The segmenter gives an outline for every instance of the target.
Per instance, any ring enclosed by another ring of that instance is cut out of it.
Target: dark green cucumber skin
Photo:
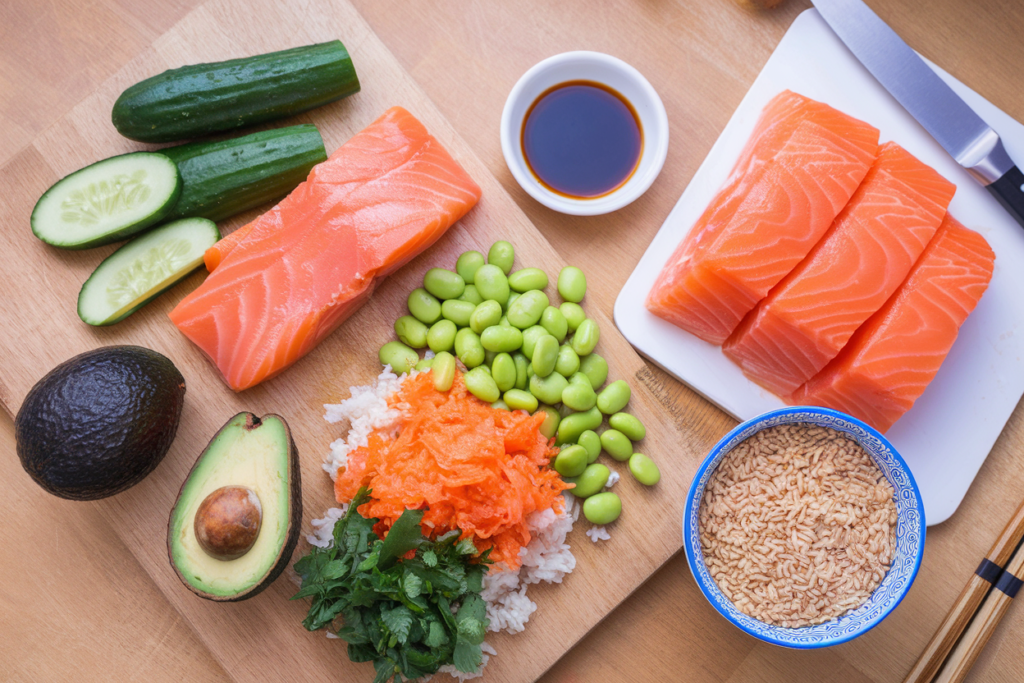
[[[306,179],[312,167],[327,159],[322,137],[314,125],[304,124],[254,133],[243,137],[216,142],[197,142],[159,150],[177,164],[183,183],[181,195],[166,220],[188,217],[201,217],[219,221],[285,196]]]
[[[318,107],[358,92],[360,85],[349,54],[339,40],[217,63],[193,65],[172,69],[138,83],[125,90],[114,104],[111,118],[115,127],[124,137],[143,142],[169,142],[188,139],[276,120]]]

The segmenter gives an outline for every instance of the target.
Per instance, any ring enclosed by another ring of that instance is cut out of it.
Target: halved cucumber
[[[78,314],[83,321],[94,326],[111,325],[126,318],[202,264],[204,252],[221,238],[216,223],[204,218],[185,218],[168,223],[129,241],[103,261],[83,285],[78,299]]]

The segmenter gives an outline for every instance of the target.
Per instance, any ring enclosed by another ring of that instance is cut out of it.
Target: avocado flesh
[[[231,419],[216,435],[200,457],[183,485],[172,513],[169,528],[169,553],[172,564],[185,584],[202,597],[217,600],[236,600],[255,595],[281,573],[289,560],[297,540],[301,514],[301,497],[298,492],[298,463],[288,426],[281,417],[270,415],[258,418],[250,413],[241,413]],[[251,549],[239,558],[227,561],[215,559],[201,547],[195,535],[194,526],[196,511],[209,494],[223,486],[244,486],[255,492],[262,506],[262,522],[258,537]]]

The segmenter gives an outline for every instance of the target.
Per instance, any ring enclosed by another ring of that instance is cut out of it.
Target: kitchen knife
[[[1007,153],[997,133],[966,104],[906,43],[861,0],[811,0],[819,13],[857,58],[896,99],[939,143],[948,153],[991,193],[1016,220],[1024,227],[1024,175]]]

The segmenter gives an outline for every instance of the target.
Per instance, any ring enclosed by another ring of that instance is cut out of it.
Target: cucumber
[[[36,203],[30,218],[32,231],[40,240],[57,247],[72,249],[95,247],[121,240],[160,221],[172,211],[182,189],[182,180],[176,164],[168,156],[158,153],[136,152],[105,159],[70,174],[53,185]]]
[[[217,63],[193,65],[169,70],[131,86],[120,95],[113,107],[112,122],[121,134],[131,139],[146,142],[170,142],[272,121],[303,112],[358,92],[360,87],[350,56],[339,40]]]
[[[183,181],[181,197],[167,218],[172,219],[193,216],[218,221],[285,196],[307,177],[313,166],[326,160],[327,156],[320,133],[313,125],[306,124],[254,133],[243,137],[217,142],[196,142],[160,150],[177,164]]]
[[[123,320],[201,265],[205,251],[221,238],[216,224],[206,218],[185,218],[168,223],[135,238],[123,245],[101,263],[82,286],[78,301],[78,315],[86,323],[96,326],[107,326]]]

